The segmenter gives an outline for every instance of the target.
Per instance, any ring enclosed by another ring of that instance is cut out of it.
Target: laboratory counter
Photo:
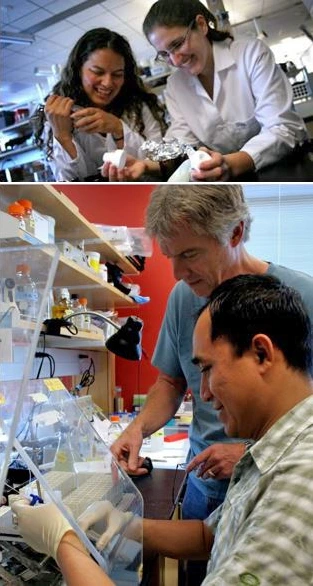
[[[245,173],[238,177],[239,181],[260,182],[308,182],[313,181],[313,141],[311,140],[303,147],[295,150],[284,158],[274,164],[265,167],[256,172]]]

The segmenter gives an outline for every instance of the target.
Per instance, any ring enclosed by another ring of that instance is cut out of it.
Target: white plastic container
[[[87,251],[86,254],[88,262],[88,264],[95,272],[99,272],[100,258],[100,253],[99,253],[95,251]]]
[[[114,151],[104,153],[103,158],[103,163],[108,162],[116,166],[119,170],[123,169],[126,163],[126,153],[127,152],[122,149],[117,149]]]
[[[54,244],[55,242],[55,218],[51,216],[47,215],[44,215],[44,216],[48,221],[48,242]]]

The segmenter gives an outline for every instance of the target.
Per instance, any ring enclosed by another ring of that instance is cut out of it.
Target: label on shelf
[[[58,378],[53,378],[49,379],[44,379],[44,381],[43,381],[48,390],[53,391],[66,390],[66,388],[62,381]]]

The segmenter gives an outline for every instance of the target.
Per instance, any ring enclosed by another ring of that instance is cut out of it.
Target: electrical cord
[[[0,318],[0,323],[5,320],[5,319],[9,314],[9,313],[15,309],[15,306],[11,305],[13,306],[11,306],[4,312]]]
[[[44,338],[44,342],[43,351],[41,352],[36,352],[35,354],[35,358],[41,358],[41,361],[38,370],[37,374],[36,379],[40,378],[41,371],[44,363],[44,359],[47,358],[49,362],[50,370],[50,378],[53,378],[55,373],[55,362],[54,357],[50,354],[45,352],[45,336]]]
[[[88,396],[90,386],[94,383],[95,379],[95,367],[94,362],[92,358],[90,358],[90,363],[88,367],[82,374],[80,382],[76,385],[74,389],[75,393],[79,395],[81,389],[87,387],[87,391],[86,393]]]
[[[181,463],[176,465],[176,466],[173,483],[172,488],[172,501],[173,505],[175,505],[180,501],[182,500],[184,492],[185,492],[187,479],[188,478],[188,474],[186,471],[178,489],[177,487],[177,479],[178,469],[185,470],[186,464],[187,463]]]

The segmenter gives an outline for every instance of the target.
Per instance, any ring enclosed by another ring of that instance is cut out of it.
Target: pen
[[[161,459],[151,458],[153,462],[168,462],[168,460],[176,458],[180,458],[180,456],[170,456],[166,459]]]

